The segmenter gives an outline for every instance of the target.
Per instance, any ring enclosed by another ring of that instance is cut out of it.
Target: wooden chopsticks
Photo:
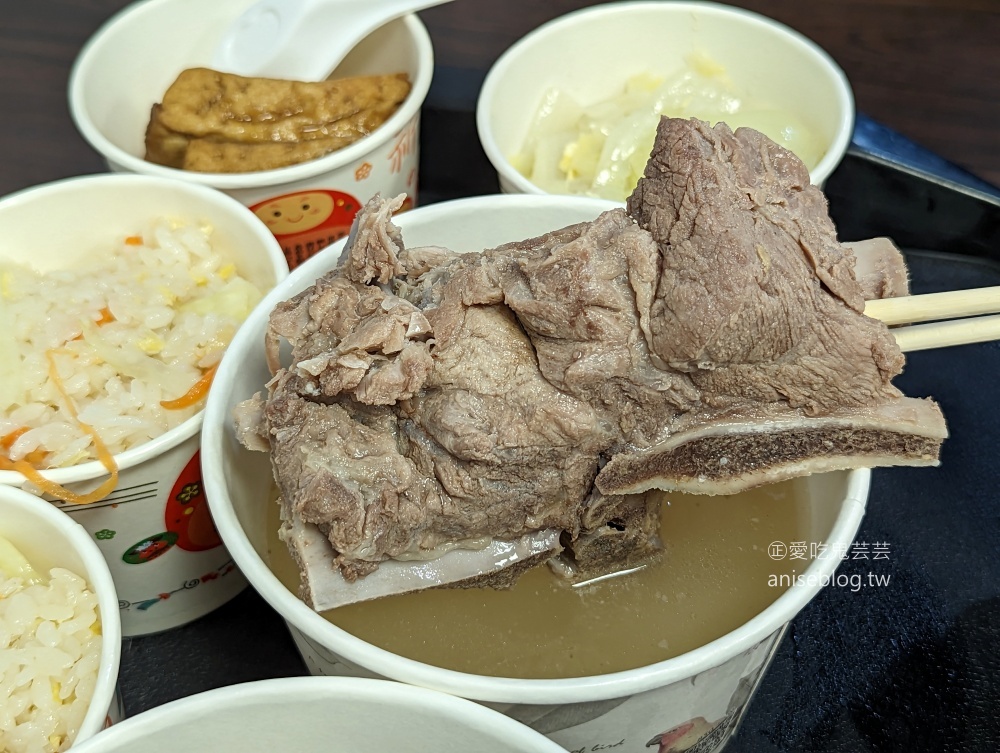
[[[864,314],[879,319],[890,326],[918,322],[934,322],[892,330],[900,349],[905,352],[1000,339],[1000,286],[882,299],[867,301]]]

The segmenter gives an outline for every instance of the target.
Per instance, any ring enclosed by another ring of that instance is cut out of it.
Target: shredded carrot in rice
[[[21,427],[12,431],[0,438],[0,445],[4,449],[9,450],[17,439],[29,430],[29,427]]]
[[[173,400],[161,401],[160,404],[163,408],[170,410],[175,410],[187,408],[194,405],[204,398],[207,394],[211,385],[220,362],[217,363],[205,371],[201,378],[182,396]]]
[[[125,238],[124,243],[130,246],[139,246],[143,244],[143,240],[141,236],[132,235]]]
[[[43,449],[39,448],[27,453],[23,459],[34,467],[37,467],[43,463],[45,459],[49,454],[49,452]]]
[[[103,307],[99,312],[99,318],[95,322],[98,327],[116,321],[116,319],[108,307]],[[80,333],[70,339],[73,341],[78,341],[83,340],[84,336]]]
[[[88,504],[103,499],[113,491],[117,484],[119,471],[113,456],[94,428],[79,419],[74,403],[66,391],[57,369],[53,351],[45,352],[49,365],[49,375],[66,404],[67,411],[83,431],[91,437],[98,459],[111,475],[95,489],[85,494],[77,494],[43,476],[29,460],[35,453],[30,453],[24,460],[13,461],[6,457],[0,455],[0,469],[19,472],[43,492],[71,504]]]
[[[110,453],[105,449],[107,456],[111,461],[112,467],[111,476],[97,488],[87,494],[79,495],[52,481],[43,476],[37,469],[25,460],[13,461],[6,457],[0,455],[0,469],[19,472],[44,493],[62,500],[71,504],[87,504],[101,500],[110,494],[114,489],[117,483],[118,472]],[[100,460],[104,462],[103,455]]]

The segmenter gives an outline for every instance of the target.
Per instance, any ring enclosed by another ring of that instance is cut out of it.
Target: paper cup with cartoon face
[[[674,560],[680,540],[669,541],[660,580],[647,593],[650,600],[665,604],[662,616],[685,611],[692,616],[691,647],[663,659],[635,661],[623,668],[541,675],[539,667],[552,656],[589,652],[600,667],[605,655],[635,637],[654,651],[660,639],[675,640],[660,623],[636,616],[645,606],[633,600],[612,610],[625,621],[600,646],[585,648],[582,636],[596,621],[590,613],[557,614],[555,590],[560,589],[574,603],[583,601],[582,591],[530,582],[527,604],[514,595],[523,582],[497,596],[492,612],[481,607],[493,598],[474,589],[439,589],[335,609],[324,616],[312,610],[296,595],[296,565],[281,565],[277,507],[270,464],[240,444],[235,435],[233,408],[262,389],[271,377],[264,352],[264,334],[272,307],[305,289],[337,264],[337,253],[311,258],[260,304],[237,334],[220,368],[220,381],[208,400],[202,443],[204,479],[215,521],[230,552],[251,583],[285,619],[311,674],[386,678],[440,690],[489,705],[543,733],[569,751],[716,751],[731,737],[790,620],[817,594],[840,562],[836,555],[803,561],[799,579],[790,578],[798,563],[769,552],[771,536],[750,548],[750,533],[758,524],[748,513],[734,525],[730,548],[744,551],[730,579],[708,577],[718,566],[699,547],[713,544],[721,533],[718,507],[705,507],[703,536],[688,555]],[[592,219],[616,204],[587,198],[522,194],[480,197],[431,205],[402,215],[396,221],[407,247],[434,245],[469,253]],[[795,481],[794,531],[778,538],[823,542],[832,553],[852,540],[862,518],[868,493],[869,470],[817,475]],[[670,571],[686,563],[706,574],[701,582],[715,600],[698,594],[701,614],[694,614],[693,598],[664,596],[675,576]],[[706,624],[700,619],[710,606],[722,612],[744,587],[766,591],[757,609]],[[514,603],[528,615],[517,632],[494,626],[515,611]],[[464,612],[442,604],[459,591],[473,595]],[[412,655],[388,647],[402,633],[413,634]],[[637,581],[609,580],[605,585],[634,593]],[[355,612],[349,630],[340,609],[373,608],[379,612]],[[553,580],[543,569],[522,575],[524,582],[538,573],[546,584]],[[415,655],[438,647],[438,663]],[[762,515],[784,519],[767,501]],[[378,639],[370,638],[375,625],[386,628]],[[749,501],[740,497],[732,507],[742,511]],[[787,569],[771,583],[780,563]],[[448,634],[453,624],[463,625],[461,632]],[[475,609],[487,617],[468,619]]]
[[[274,237],[245,206],[218,191],[178,181],[138,175],[101,175],[57,181],[0,200],[0,259],[6,266],[0,312],[4,318],[3,344],[19,353],[17,361],[5,361],[2,453],[6,462],[0,483],[23,487],[43,495],[87,530],[107,560],[117,589],[124,635],[133,636],[161,631],[187,623],[225,603],[246,586],[213,524],[202,480],[199,449],[203,411],[197,395],[169,429],[144,441],[118,442],[110,463],[118,472],[115,484],[107,466],[82,449],[78,459],[50,463],[56,444],[39,440],[51,454],[36,461],[43,484],[25,476],[32,468],[10,465],[15,461],[31,463],[16,444],[47,428],[32,412],[52,411],[47,426],[91,422],[95,434],[150,418],[144,406],[168,408],[156,395],[160,387],[136,377],[136,372],[163,373],[149,353],[165,329],[147,317],[180,317],[185,304],[178,302],[175,308],[144,298],[128,310],[112,303],[128,278],[138,287],[139,277],[93,277],[86,287],[74,279],[73,270],[116,253],[167,254],[173,227],[205,229],[207,262],[256,288],[258,297],[288,275],[286,261]],[[8,275],[13,265],[27,268],[41,291],[49,278],[62,281],[73,300],[38,302],[48,318],[76,310],[76,298],[106,300],[110,320],[116,310],[121,315],[119,334],[100,335],[102,323],[82,324],[78,339],[97,354],[84,362],[69,345],[41,341],[30,323],[37,320],[30,298],[13,289]],[[51,354],[61,379],[36,384],[30,376],[32,360]],[[75,392],[74,383],[95,369],[105,376],[94,378],[94,388]],[[93,407],[98,398],[116,394],[119,413]],[[196,265],[175,267],[176,274],[190,274],[196,287],[201,273]],[[239,286],[232,285],[209,305],[222,307]],[[126,319],[140,312],[144,320],[134,325],[135,338],[129,339]],[[166,231],[159,246],[139,243],[141,232],[152,238]],[[159,274],[158,267],[148,264],[140,274]],[[20,380],[24,391],[14,396],[14,381]],[[80,413],[74,394],[86,396]],[[65,394],[50,393],[61,381]],[[66,493],[49,487],[50,482],[62,486]],[[217,349],[219,343],[194,346]]]
[[[357,209],[378,192],[386,197],[406,193],[405,209],[416,205],[417,193],[420,109],[429,88],[433,67],[433,51],[427,30],[415,14],[394,20],[375,31],[354,48],[330,78],[405,73],[412,85],[408,95],[387,120],[361,139],[317,159],[278,168],[238,173],[204,172],[168,167],[145,160],[145,136],[152,108],[182,70],[210,66],[215,45],[226,26],[251,4],[251,0],[222,0],[208,4],[197,0],[148,0],[130,5],[107,22],[90,40],[80,54],[71,73],[69,93],[71,115],[84,138],[104,156],[111,170],[174,178],[222,190],[250,207],[277,237],[292,267],[347,234]]]
[[[360,207],[359,200],[353,195],[337,190],[319,188],[291,192],[271,197],[249,205],[250,209],[264,222],[281,244],[290,266],[294,267],[320,250],[349,235],[354,217]],[[414,205],[409,193],[399,211],[406,211]]]

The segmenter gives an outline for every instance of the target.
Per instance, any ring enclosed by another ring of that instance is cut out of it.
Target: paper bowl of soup
[[[386,678],[442,691],[484,703],[536,729],[568,750],[643,749],[647,744],[665,750],[708,737],[720,744],[732,734],[787,625],[834,573],[840,557],[788,558],[791,542],[821,542],[832,551],[851,542],[864,514],[870,475],[867,470],[814,475],[729,498],[666,495],[659,509],[666,554],[658,565],[620,579],[614,578],[577,589],[559,584],[544,566],[527,572],[511,590],[439,588],[316,612],[298,598],[298,570],[278,536],[279,514],[272,471],[264,455],[243,448],[234,430],[234,409],[271,379],[265,351],[265,332],[272,307],[308,287],[338,264],[338,246],[300,266],[254,310],[224,357],[216,387],[210,396],[203,433],[203,468],[212,511],[224,541],[251,583],[284,618],[312,674]],[[472,252],[593,219],[613,203],[584,197],[509,195],[472,198],[424,207],[395,219],[408,247],[431,245]],[[786,548],[780,558],[771,548]]]
[[[206,396],[223,350],[255,303],[289,272],[278,242],[244,205],[214,189],[165,178],[108,174],[63,180],[23,191],[0,200],[0,348],[3,352],[0,380],[0,484],[28,488],[81,524],[104,554],[115,580],[125,635],[141,635],[180,626],[220,606],[246,586],[212,523],[204,492],[199,461],[199,435]]]
[[[417,202],[419,115],[433,72],[433,52],[428,32],[415,14],[390,22],[372,33],[352,50],[327,83],[307,82],[304,88],[285,81],[256,81],[247,89],[213,69],[214,48],[227,26],[252,4],[251,0],[226,0],[206,4],[197,0],[148,0],[128,6],[104,24],[82,49],[69,77],[70,112],[81,134],[105,159],[111,171],[175,178],[224,191],[250,207],[279,239],[291,266],[347,234],[356,210],[373,195],[406,193],[409,207]]]
[[[660,115],[726,122],[734,129],[745,125],[762,132],[804,160],[814,184],[821,186],[840,162],[851,140],[854,120],[853,93],[845,74],[827,53],[799,33],[771,19],[743,9],[707,2],[625,2],[599,5],[563,15],[529,33],[500,56],[487,75],[477,103],[477,130],[486,154],[497,171],[503,192],[581,194],[623,202],[643,172]]]
[[[4,723],[0,729],[0,750],[62,751],[94,735],[121,717],[115,695],[121,652],[121,629],[115,588],[107,564],[88,532],[74,521],[27,492],[8,486],[0,486],[0,632],[3,636],[4,682],[0,691],[0,705],[4,710]]]

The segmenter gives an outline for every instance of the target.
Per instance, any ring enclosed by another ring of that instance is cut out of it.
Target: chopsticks
[[[882,299],[867,301],[864,314],[879,319],[889,326],[919,322],[934,322],[892,330],[900,349],[906,352],[1000,339],[1000,286]]]
[[[998,315],[919,325],[891,330],[901,350],[906,352],[995,340],[1000,339],[1000,315]]]

